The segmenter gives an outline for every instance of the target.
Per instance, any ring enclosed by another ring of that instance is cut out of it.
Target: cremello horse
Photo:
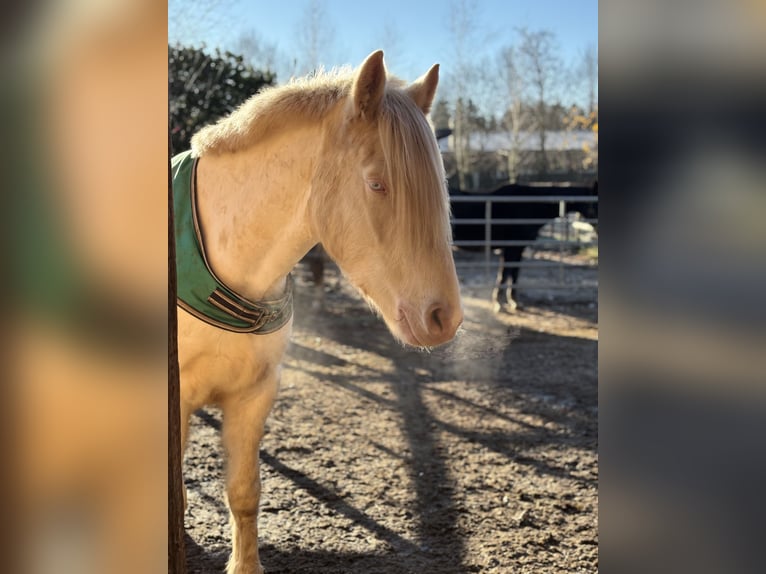
[[[395,337],[409,345],[426,348],[452,340],[463,318],[459,290],[450,244],[449,204],[441,156],[426,118],[438,84],[438,64],[410,86],[387,75],[381,50],[370,55],[356,72],[321,74],[262,92],[216,124],[202,129],[192,140],[192,154],[197,157],[197,213],[209,266],[227,287],[249,301],[278,299],[289,286],[288,273],[313,245],[320,241],[348,278],[380,314]],[[276,395],[283,356],[289,340],[292,321],[271,334],[241,334],[214,327],[179,308],[179,357],[181,372],[182,438],[185,444],[190,413],[204,405],[214,403],[223,409],[222,439],[228,457],[226,487],[231,519],[233,548],[228,567],[229,574],[261,573],[257,540],[257,517],[260,491],[258,453],[266,419]]]

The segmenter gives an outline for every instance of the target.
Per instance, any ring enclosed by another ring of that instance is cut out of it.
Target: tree
[[[272,72],[255,70],[242,56],[227,52],[221,53],[218,49],[213,56],[201,49],[176,45],[169,48],[169,105],[171,136],[174,154],[189,149],[191,136],[200,128],[228,114],[263,87],[274,83],[275,76]]]
[[[398,69],[403,67],[406,54],[402,51],[401,36],[395,22],[388,15],[379,28],[375,38],[374,44],[369,51],[380,49],[384,50],[387,63],[392,69]]]
[[[234,43],[232,48],[234,53],[242,55],[248,63],[256,69],[266,70],[276,72],[277,49],[275,44],[263,40],[253,28],[240,34]]]
[[[453,94],[455,105],[453,120],[453,140],[458,179],[458,184],[461,189],[467,189],[467,175],[470,170],[469,129],[465,103],[467,99],[468,87],[471,83],[473,72],[470,59],[475,46],[476,17],[477,5],[475,0],[452,0],[450,5],[449,28],[453,48],[454,88]]]
[[[582,144],[583,157],[580,168],[590,171],[598,169],[598,106],[588,114],[578,106],[571,106],[565,119],[565,123],[567,131],[577,131],[590,130],[594,135],[594,146],[587,143]]]
[[[433,107],[431,114],[432,123],[436,129],[444,129],[449,128],[451,119],[449,105],[448,101],[444,99],[438,99]]]
[[[538,136],[538,171],[541,176],[547,174],[548,168],[548,160],[546,146],[546,130],[549,129],[546,105],[561,70],[561,63],[553,33],[546,30],[531,32],[526,29],[520,29],[521,41],[519,47],[519,53],[525,78],[528,82],[535,105],[532,117],[532,126]]]
[[[595,137],[593,146],[586,144],[583,145],[583,151],[585,155],[582,163],[582,167],[587,170],[598,170],[598,108],[597,104],[595,108],[589,115],[589,128],[593,133]]]
[[[569,112],[569,108],[565,107],[561,102],[557,101],[553,103],[545,106],[545,124],[548,130],[558,131],[566,128],[566,118]]]
[[[230,23],[226,21],[236,11],[232,9],[235,0],[195,0],[192,11],[187,0],[167,0],[168,31],[169,41],[174,42],[181,40],[185,43],[195,43],[221,29],[228,29]]]
[[[323,2],[319,0],[309,0],[296,28],[297,45],[300,51],[296,58],[297,71],[302,74],[311,73],[319,69],[323,61],[334,42],[334,29],[328,18],[326,8]]]
[[[505,111],[500,123],[509,137],[509,148],[507,158],[508,181],[513,184],[518,180],[520,166],[522,159],[521,138],[522,130],[526,129],[527,119],[526,109],[523,104],[525,89],[525,84],[519,59],[519,53],[517,48],[513,46],[507,46],[500,50],[497,59],[498,79],[502,105]]]
[[[484,151],[486,148],[487,137],[493,128],[493,123],[492,119],[487,117],[482,114],[474,101],[469,98],[465,107],[465,117],[468,134],[476,134],[478,137],[479,147],[478,151]]]
[[[598,61],[596,51],[593,45],[588,45],[583,54],[582,60],[579,71],[585,85],[587,93],[588,113],[591,114],[596,110],[597,104],[597,98],[596,94],[598,85]]]

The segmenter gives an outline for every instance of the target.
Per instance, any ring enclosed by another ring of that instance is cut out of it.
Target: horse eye
[[[385,192],[385,187],[381,182],[377,181],[369,181],[368,183],[368,187],[373,191],[378,192],[378,193]]]

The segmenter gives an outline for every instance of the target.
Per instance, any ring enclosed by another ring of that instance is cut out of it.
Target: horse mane
[[[222,118],[215,123],[202,128],[191,139],[192,155],[196,157],[241,151],[273,131],[290,122],[319,120],[337,103],[349,95],[354,78],[353,70],[347,66],[326,71],[320,70],[310,75],[292,79],[285,85],[265,88],[252,96],[229,115]],[[389,75],[387,88],[401,88],[405,83]]]
[[[277,127],[283,127],[285,123],[301,119],[308,120],[321,118],[327,110],[349,93],[353,78],[350,67],[331,70],[327,72],[322,70],[308,76],[293,79],[285,85],[265,88],[252,96],[233,112],[214,123],[203,128],[194,135],[191,140],[192,154],[197,157],[209,154],[214,155],[227,152],[235,152],[247,148]]]
[[[404,89],[406,84],[394,76],[388,74],[385,94],[382,100],[378,120],[378,130],[388,172],[387,177],[394,189],[393,198],[396,215],[403,225],[425,248],[452,235],[450,225],[444,225],[435,236],[427,233],[423,222],[428,220],[447,221],[441,214],[449,213],[449,201],[442,159],[431,126],[423,113]],[[343,67],[292,80],[283,86],[269,87],[252,96],[237,109],[214,124],[204,127],[191,138],[192,154],[196,157],[241,151],[270,134],[282,129],[289,123],[320,121],[337,103],[349,97],[355,76],[351,68]],[[426,192],[430,189],[443,189],[440,195]]]

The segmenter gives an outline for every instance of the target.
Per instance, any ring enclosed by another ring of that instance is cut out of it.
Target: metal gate
[[[557,268],[557,281],[543,284],[525,285],[523,274],[518,285],[514,285],[514,290],[563,289],[597,289],[598,285],[581,285],[571,282],[566,282],[566,268],[583,267],[598,270],[597,264],[586,264],[578,265],[564,262],[565,255],[573,248],[598,247],[598,239],[583,242],[577,237],[572,237],[570,231],[572,227],[566,216],[568,203],[598,203],[598,196],[580,196],[568,195],[546,196],[505,196],[477,195],[473,196],[450,196],[450,202],[459,202],[484,203],[484,217],[480,218],[452,220],[453,225],[484,225],[484,240],[466,240],[452,242],[457,247],[483,247],[483,262],[470,262],[456,261],[457,270],[484,268],[484,280],[488,286],[494,286],[498,266],[492,263],[494,250],[505,246],[532,246],[538,248],[550,248],[553,253],[558,253],[558,259],[547,261],[536,261],[504,262],[504,268]],[[553,220],[547,219],[513,218],[492,219],[492,203],[557,203],[559,207],[559,216]],[[539,236],[534,241],[520,240],[492,240],[492,225],[527,225],[529,224],[541,224],[541,232],[547,224],[551,224],[554,230],[553,236]],[[582,218],[576,221],[597,225],[598,219]],[[565,233],[555,233],[557,229],[565,229]]]

